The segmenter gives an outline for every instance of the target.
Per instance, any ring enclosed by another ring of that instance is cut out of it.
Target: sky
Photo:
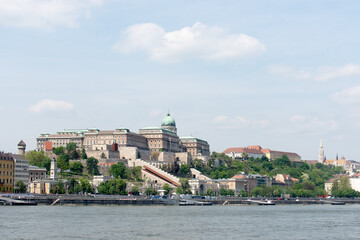
[[[251,145],[260,145],[264,148],[298,153],[305,160],[318,160],[319,144],[322,139],[327,159],[333,159],[337,155],[359,161],[360,107],[360,60],[359,1],[306,0],[242,1],[225,0],[173,1],[156,0],[150,1],[100,0],[0,0],[0,151],[17,152],[17,144],[23,138],[29,151],[36,147],[36,138],[43,132],[55,133],[63,129],[96,128],[107,130],[125,126],[134,132],[143,127],[160,125],[168,111],[175,118],[179,136],[192,136],[207,140],[212,151],[222,152],[229,147],[243,147]]]

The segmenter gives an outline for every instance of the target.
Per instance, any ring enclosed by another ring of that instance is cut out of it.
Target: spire
[[[319,155],[319,157],[318,162],[320,163],[324,163],[325,160],[324,155],[324,151],[323,147],[322,140],[320,140]]]

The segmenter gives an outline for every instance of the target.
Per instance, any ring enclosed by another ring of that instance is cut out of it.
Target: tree
[[[226,196],[227,194],[227,190],[223,188],[220,188],[219,193],[221,196]]]
[[[55,194],[61,194],[65,193],[65,190],[62,183],[61,182],[57,182],[59,183],[54,187],[52,189],[52,193]]]
[[[75,161],[77,162],[71,162],[70,165],[70,169],[72,173],[76,174],[81,175],[83,171],[83,166],[81,162]]]
[[[137,166],[132,168],[132,173],[133,179],[137,181],[141,181],[142,179],[141,174],[142,168],[141,166]]]
[[[16,189],[17,187],[17,192],[21,193],[25,193],[27,189],[27,187],[23,181],[21,180],[17,180],[15,183]]]
[[[112,179],[105,183],[101,183],[99,187],[99,193],[104,194],[108,194],[113,195],[118,194],[122,195],[126,194],[126,183],[124,180],[120,179]]]
[[[339,189],[341,190],[352,189],[351,186],[349,178],[346,176],[341,176],[339,179]]]
[[[90,183],[88,179],[80,178],[79,181],[80,188],[83,193],[91,193],[92,191],[92,189]]]
[[[145,192],[145,193],[147,196],[152,195],[156,195],[157,193],[158,192],[154,189],[150,187],[148,187]]]
[[[126,175],[126,167],[124,163],[122,162],[117,163],[119,164],[113,164],[110,168],[110,173],[116,178],[121,178],[123,179],[129,177],[127,176]]]
[[[212,189],[208,188],[206,192],[206,195],[210,196],[214,196],[214,191]]]
[[[184,194],[189,194],[193,193],[191,192],[189,183],[187,179],[182,178],[181,180],[180,178],[180,182],[183,195]]]
[[[101,153],[100,157],[101,159],[105,159],[106,157],[105,153]]]
[[[73,151],[76,150],[77,146],[76,143],[72,142],[71,142],[67,144],[66,147],[67,152]]]
[[[241,158],[244,160],[248,160],[249,158],[247,153],[244,152],[241,154]]]
[[[82,148],[82,151],[80,157],[82,159],[87,159],[87,155],[86,152],[84,148]]]
[[[86,160],[87,170],[89,174],[94,175],[99,175],[98,162],[97,158],[91,157]]]
[[[176,190],[176,194],[179,194],[177,195],[183,194],[183,191],[181,187],[177,187]]]
[[[79,159],[79,154],[77,150],[76,151],[77,147],[76,143],[70,142],[72,143],[68,143],[66,146],[67,154],[69,155],[70,159]]]
[[[312,182],[306,181],[305,180],[302,184],[302,188],[305,190],[315,190],[315,186]]]
[[[68,169],[69,169],[70,165],[69,164],[70,156],[66,154],[58,156],[57,163],[58,168],[59,168],[63,171],[64,171]]]
[[[25,159],[29,160],[29,164],[37,166],[41,168],[46,168],[48,172],[49,170],[50,172],[51,159],[46,156],[45,156],[44,152],[40,151],[30,151],[25,154]]]
[[[163,190],[165,190],[165,195],[167,195],[174,189],[170,187],[169,184],[165,183],[163,186]]]
[[[182,175],[180,176],[185,176],[189,175],[190,171],[190,166],[187,164],[181,164],[179,169],[178,174]]]
[[[53,148],[53,153],[57,155],[61,155],[65,154],[65,148],[62,146],[60,146],[56,148]]]
[[[139,195],[139,190],[137,186],[133,186],[130,190],[131,194],[134,195]]]

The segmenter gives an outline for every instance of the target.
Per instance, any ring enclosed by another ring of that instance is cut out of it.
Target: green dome
[[[166,117],[162,120],[161,126],[174,126],[174,127],[176,126],[174,118],[168,113]]]

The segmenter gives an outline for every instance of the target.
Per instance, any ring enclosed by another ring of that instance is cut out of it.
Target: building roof
[[[171,115],[170,117],[170,113],[168,113],[166,117],[162,120],[161,125],[162,126],[171,126],[176,127],[176,124],[174,119]]]
[[[24,141],[22,139],[18,144],[18,146],[25,146],[26,148],[26,145]]]
[[[199,142],[206,143],[207,145],[207,141],[197,138],[193,137],[180,137],[180,140],[190,141]]]
[[[262,154],[264,153],[260,151],[260,150],[248,148],[239,147],[237,148],[229,148],[224,151],[223,152],[223,153],[228,154],[233,153],[231,152],[238,153],[245,153],[258,154]]]
[[[300,156],[296,153],[290,152],[279,151],[268,149],[262,149],[261,151],[264,153],[276,153],[284,155],[296,156]]]

